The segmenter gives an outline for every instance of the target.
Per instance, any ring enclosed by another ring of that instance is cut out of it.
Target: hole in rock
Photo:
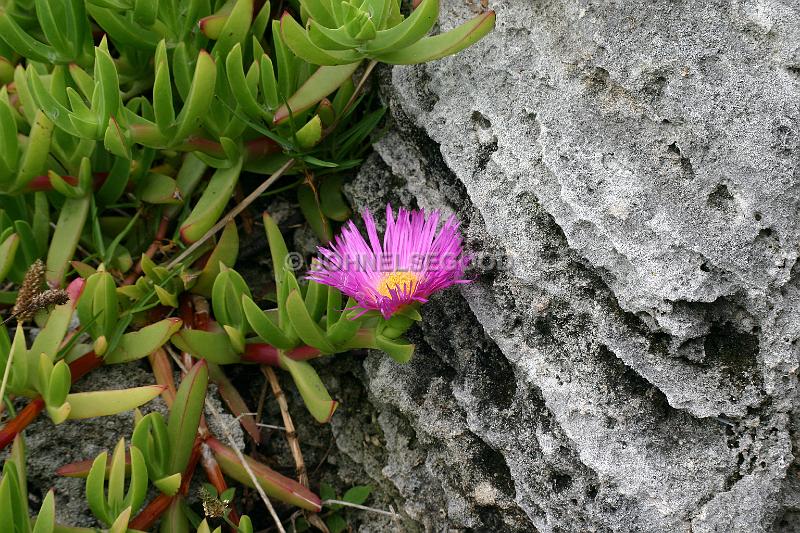
[[[714,190],[708,195],[707,204],[711,207],[725,211],[733,209],[734,205],[734,197],[728,188],[725,184],[718,184]]]

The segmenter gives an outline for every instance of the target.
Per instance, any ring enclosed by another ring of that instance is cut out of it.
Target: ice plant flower
[[[415,302],[425,303],[431,294],[455,284],[470,283],[463,276],[471,258],[463,252],[459,223],[455,216],[450,216],[438,230],[440,215],[436,210],[427,216],[423,210],[408,210],[400,208],[395,221],[390,204],[386,207],[386,230],[381,243],[373,216],[366,210],[362,215],[367,232],[368,242],[350,220],[330,246],[319,248],[320,257],[311,270],[308,277],[316,282],[334,287],[356,301],[363,314],[369,311],[379,311],[386,320],[399,309]]]

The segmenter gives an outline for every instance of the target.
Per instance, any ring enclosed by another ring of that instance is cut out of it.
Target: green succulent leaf
[[[72,420],[111,415],[134,409],[150,401],[163,392],[164,387],[155,385],[127,389],[89,392],[68,394],[66,402],[72,406],[68,418]]]
[[[330,223],[325,216],[321,208],[321,203],[316,190],[309,184],[303,184],[298,187],[297,192],[298,203],[305,218],[311,227],[315,234],[324,245],[333,240],[333,232]]]
[[[312,42],[303,28],[292,16],[287,13],[281,17],[281,34],[287,45],[297,56],[312,64],[333,66],[336,65],[345,65],[357,62],[363,57],[360,53],[353,50],[324,50]]]
[[[167,318],[136,331],[124,334],[114,350],[105,355],[104,360],[106,364],[114,364],[128,362],[144,358],[166,343],[182,326],[182,321],[177,318]]]
[[[55,526],[55,503],[54,492],[51,488],[47,493],[42,503],[33,528],[32,533],[53,533]]]
[[[173,138],[176,143],[185,139],[200,128],[203,118],[208,112],[213,98],[217,72],[215,62],[207,52],[201,51],[198,56],[194,74],[184,105],[177,118],[177,130]]]
[[[167,427],[168,436],[170,443],[171,456],[168,465],[168,473],[179,473],[184,471],[189,461],[203,409],[208,381],[208,368],[206,362],[202,361],[193,366],[182,381],[172,406]]]
[[[242,50],[241,46],[238,42],[229,53],[226,60],[226,68],[227,78],[234,96],[238,104],[249,117],[257,120],[267,116],[265,110],[261,108],[256,99],[256,96],[250,88],[245,76],[242,57]]]
[[[319,512],[321,508],[321,502],[318,496],[296,481],[288,478],[276,472],[265,465],[245,455],[244,459],[254,474],[257,481],[269,497],[282,501],[313,512]],[[244,485],[255,488],[253,482],[236,453],[212,437],[207,442],[224,473]]]
[[[221,265],[219,274],[212,288],[212,304],[215,318],[222,324],[242,328],[246,323],[242,307],[242,296],[252,297],[246,281],[234,270]]]
[[[90,202],[89,196],[84,198],[67,199],[61,209],[46,260],[47,270],[47,281],[53,285],[61,285],[66,274],[68,265],[74,254],[89,212]]]
[[[381,335],[376,335],[376,344],[378,348],[385,352],[396,361],[399,363],[406,363],[410,360],[414,353],[415,345],[403,338],[391,339],[385,337]]]
[[[182,496],[174,498],[162,517],[159,531],[162,533],[190,533],[190,523],[184,511],[185,502]]]
[[[222,331],[207,331],[183,329],[171,337],[171,342],[178,348],[198,358],[206,359],[210,362],[218,364],[232,364],[241,362],[241,356],[234,348],[227,334]]]
[[[10,271],[15,262],[17,249],[19,248],[20,242],[19,236],[15,233],[10,233],[0,244],[0,281],[3,281]]]
[[[317,69],[296,92],[289,97],[285,105],[281,106],[275,113],[273,120],[277,125],[290,118],[290,114],[298,114],[316,105],[324,98],[332,93],[338,88],[349,81],[361,62],[351,62],[350,64],[331,66],[323,66]]]
[[[6,6],[0,7],[0,35],[2,35],[2,40],[12,48],[20,55],[30,60],[43,63],[58,62],[66,62],[56,51],[53,47],[47,45],[35,39],[22,29],[8,11]]]
[[[423,0],[409,16],[409,17],[393,27],[377,32],[375,38],[364,44],[364,50],[371,54],[378,54],[389,51],[402,49],[416,42],[425,37],[435,24],[439,15],[439,0]]]
[[[295,347],[296,343],[286,336],[281,330],[278,325],[273,322],[265,312],[261,310],[249,296],[243,294],[242,299],[242,305],[244,313],[251,328],[262,340],[277,348],[287,350]]]
[[[336,350],[335,346],[327,339],[325,332],[313,319],[308,310],[299,292],[294,290],[288,294],[286,305],[287,312],[293,326],[298,335],[305,343],[318,349],[324,353],[334,353]]]
[[[239,245],[239,238],[236,223],[232,220],[225,227],[216,246],[210,255],[193,288],[192,292],[209,297],[215,280],[220,271],[220,264],[224,265],[228,267],[233,267],[236,261],[238,255]]]
[[[279,354],[281,367],[290,373],[309,413],[320,423],[324,423],[330,420],[339,402],[331,399],[330,395],[313,367],[307,361],[296,361],[281,353]]]
[[[495,14],[492,10],[470,20],[446,33],[430,37],[426,37],[403,49],[379,53],[374,58],[380,61],[392,64],[418,64],[442,58],[456,53],[476,43],[493,29],[495,24]]]
[[[190,214],[184,221],[180,229],[181,236],[185,242],[192,243],[204,235],[216,222],[230,199],[239,177],[243,161],[239,159],[232,167],[216,170],[197,203]]]
[[[213,51],[221,57],[225,57],[232,48],[237,44],[243,43],[247,35],[251,25],[254,8],[254,0],[235,0],[233,6],[226,19],[220,31]]]

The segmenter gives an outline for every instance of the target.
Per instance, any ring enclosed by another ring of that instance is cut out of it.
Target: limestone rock
[[[798,204],[800,200],[800,6],[795,2],[549,1],[498,0],[496,32],[461,54],[426,65],[382,70],[382,90],[396,125],[348,190],[356,206],[378,209],[385,200],[458,213],[478,258],[475,284],[425,305],[417,357],[405,368],[374,354],[365,363],[367,386],[379,411],[390,451],[383,471],[405,498],[404,510],[427,529],[550,531],[764,531],[800,528],[794,455],[798,354]],[[443,30],[471,16],[475,5],[453,0],[443,3]]]

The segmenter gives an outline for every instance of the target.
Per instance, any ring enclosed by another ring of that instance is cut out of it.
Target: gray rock
[[[375,353],[364,363],[367,387],[378,410],[388,453],[380,474],[392,482],[404,499],[402,509],[425,529],[580,531],[767,531],[800,529],[794,459],[800,297],[797,271],[800,189],[800,6],[795,2],[624,2],[499,0],[497,30],[470,50],[431,64],[382,70],[382,90],[397,126],[347,190],[357,206],[378,209],[386,201],[458,213],[478,260],[474,285],[445,294],[425,306],[416,359],[404,368]],[[445,30],[472,15],[469,4],[446,0],[441,21]],[[337,444],[347,454],[346,434]]]

